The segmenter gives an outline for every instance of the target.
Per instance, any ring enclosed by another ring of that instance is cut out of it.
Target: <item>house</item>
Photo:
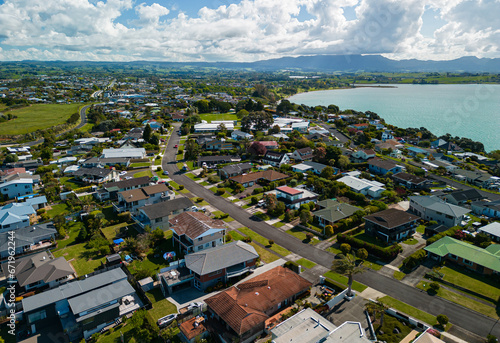
[[[0,259],[7,258],[11,253],[12,244],[14,244],[14,256],[40,249],[47,248],[51,246],[57,232],[52,222],[40,224],[18,228],[13,236],[13,240],[11,239],[12,235],[8,231],[0,233]]]
[[[4,197],[11,199],[28,194],[33,193],[33,179],[20,179],[16,180],[10,181],[0,184],[0,191]]]
[[[179,122],[183,122],[186,118],[187,117],[181,114],[172,114],[171,116],[173,121]]]
[[[238,130],[234,130],[231,134],[231,138],[234,140],[244,140],[246,139],[251,140],[255,137],[252,134],[248,133]]]
[[[275,167],[279,167],[283,164],[288,164],[290,163],[290,159],[287,153],[281,152],[267,151],[262,159],[262,163],[271,165]]]
[[[421,189],[428,188],[430,181],[424,178],[411,174],[404,172],[400,172],[392,175],[392,178],[396,184],[402,185],[408,189]]]
[[[265,321],[276,313],[293,304],[297,298],[311,287],[311,283],[289,269],[279,266],[250,279],[204,300],[206,301],[210,314],[225,327],[225,332],[219,332],[226,342],[236,339],[242,343],[250,343],[265,330]]]
[[[345,322],[338,327],[310,308],[307,308],[297,313],[279,324],[270,330],[272,335],[271,343],[288,343],[292,342],[309,343],[367,343],[371,342],[365,334],[365,331],[359,322]]]
[[[246,162],[244,163],[229,165],[223,167],[218,170],[219,175],[222,179],[226,179],[235,176],[243,174],[250,172],[253,166],[252,163]]]
[[[234,156],[224,155],[222,156],[202,156],[198,158],[197,163],[199,167],[205,166],[209,168],[216,168],[219,164],[223,164],[239,162],[242,160],[239,156]]]
[[[431,155],[431,153],[429,151],[415,147],[408,147],[406,150],[410,156],[415,157],[420,154],[420,155],[427,156]]]
[[[416,231],[416,223],[419,217],[401,210],[395,209],[387,209],[364,217],[365,223],[365,233],[378,238],[388,243],[395,241],[400,241],[412,236]]]
[[[234,182],[243,185],[246,189],[246,187],[250,187],[257,183],[263,182],[267,183],[280,180],[285,179],[290,176],[273,170],[265,170],[262,171],[241,175],[230,177],[229,179]]]
[[[31,223],[32,219],[34,219],[36,212],[31,205],[22,203],[11,203],[0,208],[0,233],[10,231],[29,226]]]
[[[254,247],[241,241],[236,241],[228,244],[221,245],[208,249],[192,253],[185,256],[186,267],[194,274],[193,284],[195,288],[203,291],[210,287],[214,287],[218,282],[227,283],[231,278],[243,275],[256,267],[256,260],[260,257]]]
[[[383,142],[384,140],[384,142],[388,140],[394,139],[394,137],[391,131],[387,130],[383,132],[381,138]]]
[[[297,161],[305,161],[312,160],[313,156],[314,157],[313,153],[313,149],[309,148],[311,147],[305,147],[307,148],[297,149],[293,152],[291,157]]]
[[[223,124],[225,125],[227,131],[233,131],[234,129],[234,124],[232,121],[227,123],[226,122],[222,123],[217,123],[211,122],[213,123],[199,123],[194,125],[194,131],[195,133],[208,132],[216,132],[220,130],[220,125]]]
[[[101,167],[99,168],[108,167],[112,167],[116,166],[129,167],[130,163],[130,158],[123,157],[107,158],[95,157],[93,157],[86,160],[82,163],[82,167],[92,168],[93,167]]]
[[[450,171],[453,175],[453,177],[461,181],[465,181],[471,184],[478,186],[487,188],[489,184],[495,182],[491,175],[486,173],[476,171],[472,171],[461,169],[454,169]]]
[[[498,274],[500,273],[500,245],[496,244],[493,244],[484,249],[453,238],[448,236],[446,236],[424,248],[427,252],[430,259],[440,262],[445,260],[458,265],[485,275]]]
[[[367,123],[360,123],[358,124],[353,124],[348,126],[348,128],[355,129],[355,130],[359,130],[363,131],[369,128],[369,124]]]
[[[36,185],[40,183],[40,175],[34,175],[30,173],[26,172],[15,172],[17,173],[12,173],[1,176],[0,181],[0,185],[6,183],[10,181],[14,181],[24,179],[29,179],[33,180],[33,184]],[[19,168],[13,168],[16,169],[21,169]]]
[[[194,317],[186,321],[182,322],[179,326],[180,333],[179,336],[182,342],[193,343],[199,342],[203,339],[207,337],[209,333],[204,323],[206,319],[202,316],[198,317]]]
[[[116,149],[114,148],[110,148],[108,149],[103,149],[102,153],[101,158],[121,158],[138,159],[142,159],[146,157],[146,152],[144,148],[120,148]]]
[[[403,166],[398,165],[392,161],[388,160],[384,160],[376,158],[369,160],[368,165],[370,173],[371,172],[375,174],[384,175],[390,172],[394,174],[398,173],[404,170]]]
[[[376,156],[376,154],[374,150],[370,149],[361,149],[352,153],[351,158],[353,161],[354,162],[361,162],[369,160],[367,159],[375,158]]]
[[[54,288],[65,282],[69,281],[75,277],[75,272],[71,266],[64,257],[53,259],[44,251],[37,254],[16,259],[14,266],[14,275],[19,286],[24,288],[27,292],[34,289],[43,287]]]
[[[147,186],[142,188],[129,190],[118,193],[118,203],[113,204],[115,211],[119,212],[130,211],[134,215],[138,215],[138,208],[169,200],[175,198],[175,193],[169,190],[169,188],[163,183]]]
[[[46,196],[42,195],[43,196],[35,196],[29,197],[22,199],[17,199],[20,200],[25,200],[20,203],[22,204],[32,206],[35,211],[39,209],[45,208],[47,205],[47,200]]]
[[[356,212],[363,209],[345,203],[341,203],[331,199],[327,199],[317,203],[320,209],[312,213],[318,220],[319,226],[324,227],[328,225],[333,225],[340,220],[345,219],[351,216]]]
[[[446,226],[439,224],[432,224],[434,225],[426,226],[425,229],[424,233],[427,237],[431,237],[435,235],[443,232],[448,230],[450,228]]]
[[[446,140],[438,139],[438,140],[431,142],[430,148],[435,149],[440,149],[445,151],[460,152],[464,150],[454,143],[445,141]]]
[[[255,141],[257,142],[253,142],[252,145],[255,149],[257,151],[262,150],[264,151],[275,150],[279,148],[279,146],[278,142],[274,141]]]
[[[234,145],[230,142],[226,142],[226,141],[222,139],[220,140],[212,140],[205,143],[203,147],[206,150],[216,151],[225,150],[232,150]]]
[[[305,121],[301,121],[303,122],[296,122],[291,124],[291,127],[293,131],[297,131],[302,133],[306,133],[308,130],[309,126],[309,122]]]
[[[179,248],[186,253],[190,253],[218,246],[224,244],[224,238],[226,230],[226,224],[221,220],[216,220],[211,218],[200,212],[184,212],[169,220],[169,225],[173,232],[172,238],[174,243],[178,244]]]
[[[304,161],[304,162],[292,166],[292,171],[297,172],[303,173],[311,171],[312,172],[317,175],[320,175],[323,170],[323,169],[328,166],[320,163],[309,161]],[[335,175],[339,173],[339,169],[335,167],[332,167]]]
[[[491,218],[500,218],[500,200],[495,200],[497,201],[481,201],[473,202],[471,205],[472,210],[475,214],[480,215],[484,215]]]
[[[409,208],[410,212],[418,216],[427,221],[435,221],[440,224],[450,227],[461,225],[465,215],[471,211],[465,208],[444,202],[443,200],[435,196],[410,196],[410,204]]]
[[[7,163],[6,166],[10,168],[24,168],[27,170],[34,170],[43,165],[43,162],[41,158],[36,159],[38,160],[27,160],[15,162]]]
[[[299,209],[302,204],[306,204],[311,202],[316,203],[319,196],[318,194],[309,191],[305,189],[293,188],[286,186],[281,186],[276,188],[275,192],[278,201],[284,202],[287,208],[294,209]]]
[[[478,233],[484,233],[490,237],[494,242],[500,242],[500,223],[498,222],[494,222],[478,229]]]
[[[60,323],[64,332],[68,335],[69,341],[78,341],[82,338],[88,339],[93,334],[124,316],[141,308],[143,305],[134,289],[127,280],[127,276],[120,268],[116,268],[78,281],[70,282],[53,289],[22,299],[22,305],[25,319],[28,325],[34,327],[37,332],[45,326],[53,325],[55,321]]]
[[[379,198],[385,190],[385,185],[376,181],[373,181],[365,179],[360,179],[356,177],[350,176],[344,176],[336,181],[343,183],[349,187],[352,191],[363,194],[372,198]]]
[[[484,198],[476,189],[472,188],[467,190],[463,190],[455,191],[447,194],[442,198],[447,202],[456,205],[461,205],[475,201],[483,200]]]
[[[309,133],[306,138],[309,140],[313,140],[314,141],[318,140],[324,142],[329,142],[330,140],[330,134],[326,129],[325,131],[327,132],[319,132],[316,130],[309,130]]]
[[[183,197],[173,199],[138,208],[138,215],[134,218],[139,225],[143,228],[148,225],[153,230],[160,228],[165,231],[169,229],[169,221],[170,217],[181,213],[187,211],[192,208],[193,204],[190,199]]]
[[[119,176],[118,172],[112,169],[96,168],[87,168],[81,167],[72,174],[76,179],[88,183],[99,183],[97,184],[118,180]]]
[[[383,152],[383,150],[385,150],[390,149],[394,151],[394,150],[403,149],[404,147],[405,146],[396,140],[392,139],[391,139],[384,142],[380,142],[375,144],[375,151],[379,152]]]
[[[142,188],[148,186],[150,183],[150,178],[147,176],[143,176],[145,177],[133,178],[114,182],[110,182],[103,184],[103,188],[96,192],[96,196],[99,200],[104,201],[104,200],[113,199],[117,198],[117,194],[124,191],[134,189]]]

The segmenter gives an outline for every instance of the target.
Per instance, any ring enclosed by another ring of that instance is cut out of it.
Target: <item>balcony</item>
[[[226,277],[229,278],[230,278],[242,275],[249,271],[252,268],[248,267],[234,266],[236,267],[231,267],[226,269]]]

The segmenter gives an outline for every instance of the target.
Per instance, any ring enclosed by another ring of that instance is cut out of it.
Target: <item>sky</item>
[[[378,54],[394,59],[446,60],[467,56],[493,58],[500,57],[500,0],[237,0],[20,0],[0,0],[0,61],[37,60],[100,61],[130,61],[139,60],[184,62],[189,61],[252,61],[291,56],[327,54]]]

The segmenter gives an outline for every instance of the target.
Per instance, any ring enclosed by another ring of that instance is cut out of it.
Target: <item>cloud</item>
[[[396,0],[244,0],[234,4],[214,1],[200,8],[196,16],[190,17],[182,12],[182,2],[177,10],[173,7],[167,8],[157,3],[148,5],[144,3],[134,4],[133,0],[6,0],[0,6],[0,30],[2,34],[0,60],[35,59],[92,60],[114,60],[223,61],[245,61],[312,54],[381,54],[394,58],[411,58],[440,59],[472,55],[488,57],[499,57],[500,25],[495,16],[500,10],[500,2],[492,0],[471,1],[467,0],[410,0],[403,2]],[[424,37],[419,33],[423,25],[431,25],[421,18],[427,8],[437,9],[444,24],[436,28],[433,37]],[[348,21],[344,15],[344,7],[355,7],[356,19]],[[135,14],[135,18],[124,20],[124,13]]]

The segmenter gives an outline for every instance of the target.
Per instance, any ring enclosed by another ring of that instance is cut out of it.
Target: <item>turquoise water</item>
[[[321,91],[298,94],[289,98],[291,102],[310,106],[336,104],[341,110],[350,109],[361,111],[371,111],[376,113],[388,123],[402,128],[413,127],[425,127],[437,136],[449,133],[453,136],[466,137],[483,143],[486,151],[500,149],[500,85],[486,85],[482,84],[464,85],[398,85],[391,88],[374,87]]]

